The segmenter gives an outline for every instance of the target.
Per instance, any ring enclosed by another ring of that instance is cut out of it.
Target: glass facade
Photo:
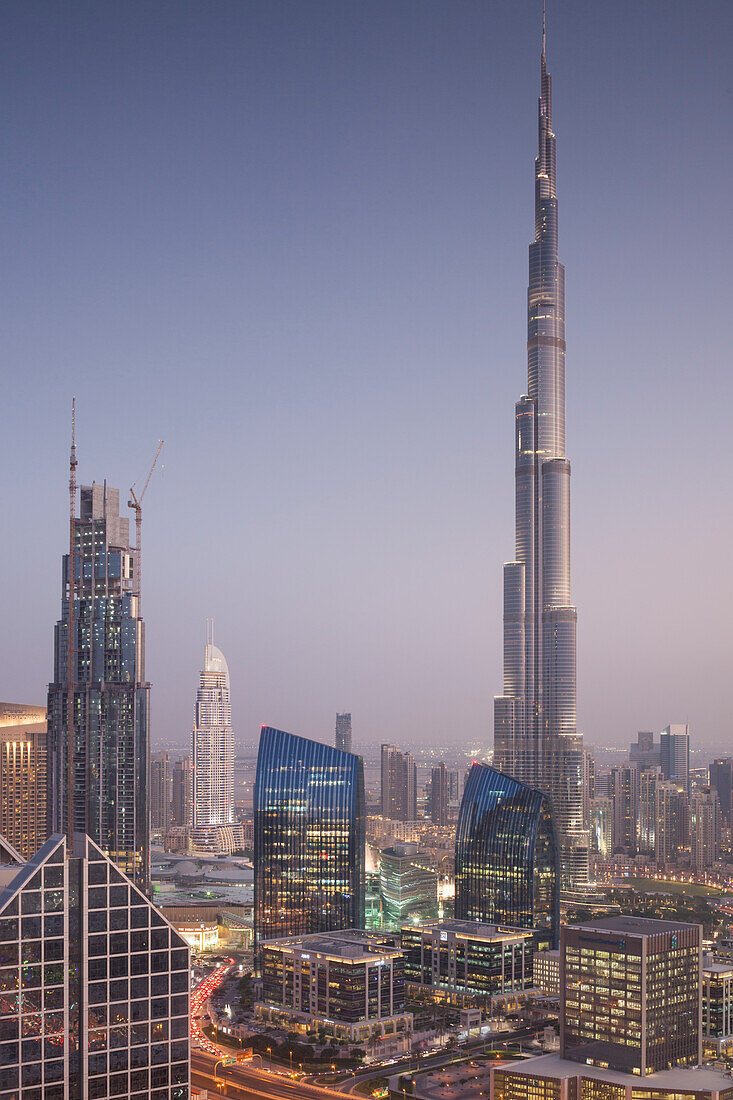
[[[438,914],[438,882],[436,873],[426,866],[422,866],[417,845],[397,845],[394,847],[382,850],[380,858],[380,886],[382,898],[382,915],[383,927],[394,930],[400,927],[403,921],[436,918]]]
[[[80,515],[75,524],[76,553],[74,594],[73,683],[73,773],[69,784],[67,742],[67,648],[69,588],[69,555],[63,558],[62,613],[55,629],[54,681],[48,686],[49,833],[69,832],[68,796],[71,785],[74,831],[88,835],[144,890],[149,881],[149,684],[145,682],[144,629],[134,585],[134,551],[129,544],[128,520],[119,516],[119,491],[105,485],[82,486]]]
[[[500,770],[533,787],[541,788],[550,798],[557,827],[563,887],[587,882],[589,840],[586,804],[583,797],[583,745],[576,727],[576,609],[571,605],[570,534],[570,465],[565,452],[565,273],[558,257],[558,215],[555,138],[552,126],[552,88],[543,47],[541,58],[541,91],[538,114],[539,143],[535,166],[535,238],[529,248],[529,280],[527,300],[527,343],[528,391],[515,406],[515,560],[504,565],[504,686],[494,705],[494,762]]]
[[[234,819],[234,736],[231,722],[230,681],[228,667],[223,654],[213,643],[213,626],[209,626],[211,637],[205,647],[205,659],[196,700],[195,723],[192,735],[193,797],[193,828],[233,824]]]
[[[311,740],[263,726],[260,739],[254,794],[254,926],[256,946],[268,939],[348,928],[363,928],[365,916],[364,888],[365,818],[363,761],[357,756]]]
[[[14,877],[10,868],[3,868],[5,886],[0,896],[0,1100],[100,1100],[115,1095],[141,1100],[187,1100],[189,1093],[189,951],[185,943],[143,895],[87,837],[75,837],[75,854],[67,859],[65,839],[57,834],[27,863],[19,866]]]
[[[456,886],[455,919],[507,925],[535,930],[538,944],[556,946],[559,926],[559,865],[557,840],[553,816],[549,801],[542,793],[486,765],[474,763],[467,779],[459,813],[456,842]]]

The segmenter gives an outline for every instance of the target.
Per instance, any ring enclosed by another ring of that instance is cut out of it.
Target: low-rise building
[[[537,952],[534,957],[533,966],[534,986],[547,996],[560,998],[560,950],[548,950]]]
[[[274,1025],[301,1032],[319,1032],[363,1046],[367,1054],[382,1055],[408,1050],[411,1043],[413,1016],[406,1011],[403,955],[395,937],[354,929],[262,941],[262,999],[254,1005],[258,1017]]]
[[[733,1100],[733,1081],[729,1074],[705,1067],[667,1069],[644,1076],[643,1085],[639,1078],[627,1073],[584,1065],[550,1054],[491,1068],[490,1100],[682,1100]]]
[[[702,974],[702,1006],[703,1050],[705,1055],[716,1057],[733,1054],[733,963],[715,959],[704,964]]]
[[[426,994],[435,1000],[462,1005],[489,1005],[499,999],[505,1002],[533,986],[533,935],[531,931],[461,920],[425,921],[420,926],[402,925],[401,940],[405,961],[405,977],[408,993]]]

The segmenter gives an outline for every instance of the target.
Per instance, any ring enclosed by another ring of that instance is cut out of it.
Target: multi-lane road
[[[334,1090],[276,1073],[258,1070],[248,1064],[226,1065],[216,1065],[218,1059],[204,1050],[193,1050],[191,1056],[192,1082],[194,1086],[238,1100],[258,1100],[276,1098],[283,1100],[343,1100],[342,1094]]]

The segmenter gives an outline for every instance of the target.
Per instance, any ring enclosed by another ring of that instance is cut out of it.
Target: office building
[[[531,932],[511,929],[471,921],[447,920],[422,922],[419,926],[403,925],[401,932],[401,943],[404,956],[405,978],[409,995],[427,996],[436,1001],[463,1006],[492,1006],[498,999],[505,1003],[533,987],[533,937]]]
[[[151,829],[153,833],[164,835],[172,824],[172,774],[169,754],[166,750],[151,755],[150,774],[151,809]]]
[[[618,916],[579,925],[562,926],[561,935],[561,975],[560,1050],[562,1058],[642,1076],[675,1066],[698,1065],[701,1059],[700,1003],[701,987],[701,926],[626,916]]]
[[[223,654],[213,643],[213,624],[210,620],[207,624],[207,639],[204,656],[204,667],[201,672],[195,707],[195,722],[192,734],[193,806],[192,825],[208,848],[203,834],[209,828],[214,840],[219,826],[231,826],[234,822],[234,754],[231,715],[229,670]]]
[[[415,821],[417,817],[417,770],[414,758],[408,753],[403,753],[395,745],[381,744],[381,811],[383,816],[398,821]]]
[[[484,764],[474,763],[466,782],[458,820],[456,843],[456,881],[455,918],[535,930],[538,946],[556,946],[559,926],[559,868],[557,836],[550,802],[542,792],[507,776]]]
[[[438,876],[426,863],[427,856],[421,859],[417,844],[397,844],[393,847],[382,850],[380,862],[380,888],[382,899],[382,911],[383,927],[390,929],[398,929],[404,921],[411,919],[418,921],[438,917]]]
[[[555,137],[552,126],[552,90],[543,37],[541,60],[541,92],[538,112],[539,146],[535,164],[535,239],[529,248],[529,280],[527,304],[528,391],[515,406],[515,560],[504,565],[504,692],[494,700],[494,766],[529,787],[542,789],[551,800],[558,834],[563,890],[587,883],[589,838],[584,816],[583,792],[584,754],[576,717],[576,609],[570,601],[570,467],[565,448],[565,305],[564,268],[558,258],[558,216]]]
[[[42,846],[47,837],[47,771],[46,712],[45,708],[19,704],[0,703],[0,834],[27,860]]]
[[[187,756],[174,762],[172,770],[172,787],[171,826],[176,827],[188,827],[192,825],[193,811],[192,805],[193,795],[193,772],[191,758]]]
[[[669,1069],[648,1075],[641,1082],[638,1077],[622,1072],[597,1068],[561,1058],[553,1053],[490,1068],[490,1100],[731,1100],[731,1076],[719,1069],[704,1067]]]
[[[701,791],[695,791],[690,800],[690,840],[692,864],[696,873],[701,874],[715,863],[719,857],[721,823],[719,801],[716,792],[709,789]]]
[[[716,791],[719,800],[722,820],[725,825],[730,827],[732,819],[733,803],[733,758],[718,758],[709,765],[709,784]]]
[[[0,1096],[25,1100],[100,1100],[114,1096],[148,1100],[188,1100],[190,1084],[189,1051],[189,948],[147,898],[89,838],[77,834],[67,858],[66,837],[56,834],[28,862],[6,862],[0,869],[0,952],[3,991],[0,995]]]
[[[689,726],[685,724],[673,724],[666,727],[660,735],[660,765],[662,773],[665,779],[681,785],[686,795],[690,795],[690,741]]]
[[[733,964],[716,959],[705,960],[702,971],[702,1013],[703,1049],[705,1056],[714,1058],[729,1057],[733,1052]]]
[[[559,949],[536,952],[533,962],[533,971],[534,987],[549,997],[560,998],[560,953]]]
[[[444,826],[448,824],[448,805],[450,798],[449,772],[445,765],[442,761],[431,769],[430,794],[430,814],[433,824]]]
[[[338,750],[350,753],[352,752],[352,718],[351,713],[340,713],[336,715],[335,742],[335,746]]]
[[[289,1031],[319,1031],[337,1039],[364,1045],[383,1054],[409,1049],[412,1030],[412,1014],[405,1011],[404,965],[402,952],[396,938],[361,930],[342,930],[311,935],[286,937],[269,941],[262,946],[262,1000],[255,1005],[256,1014],[266,1022]]]
[[[49,832],[86,833],[137,884],[146,890],[149,880],[149,685],[145,678],[145,632],[140,610],[138,553],[130,546],[128,519],[119,516],[119,491],[103,483],[80,487],[80,514],[71,524],[75,551],[71,569],[69,553],[63,556],[61,616],[55,628],[53,680],[48,690],[48,784]],[[69,717],[73,712],[73,730],[69,744]]]
[[[364,926],[365,830],[365,809],[363,759],[323,744],[265,726],[260,737],[254,793],[254,929],[256,949],[264,940]]]
[[[658,768],[660,764],[660,746],[654,742],[654,733],[650,731],[638,731],[637,736],[637,742],[630,745],[629,754],[629,763],[642,769],[647,768]]]

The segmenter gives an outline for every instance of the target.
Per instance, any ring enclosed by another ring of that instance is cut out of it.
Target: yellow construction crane
[[[141,615],[141,539],[142,517],[142,503],[160,454],[164,441],[159,440],[157,449],[144,486],[139,499],[134,490],[134,483],[130,490],[130,499],[127,506],[135,511],[136,535],[136,573],[134,591],[138,598],[138,615]]]

